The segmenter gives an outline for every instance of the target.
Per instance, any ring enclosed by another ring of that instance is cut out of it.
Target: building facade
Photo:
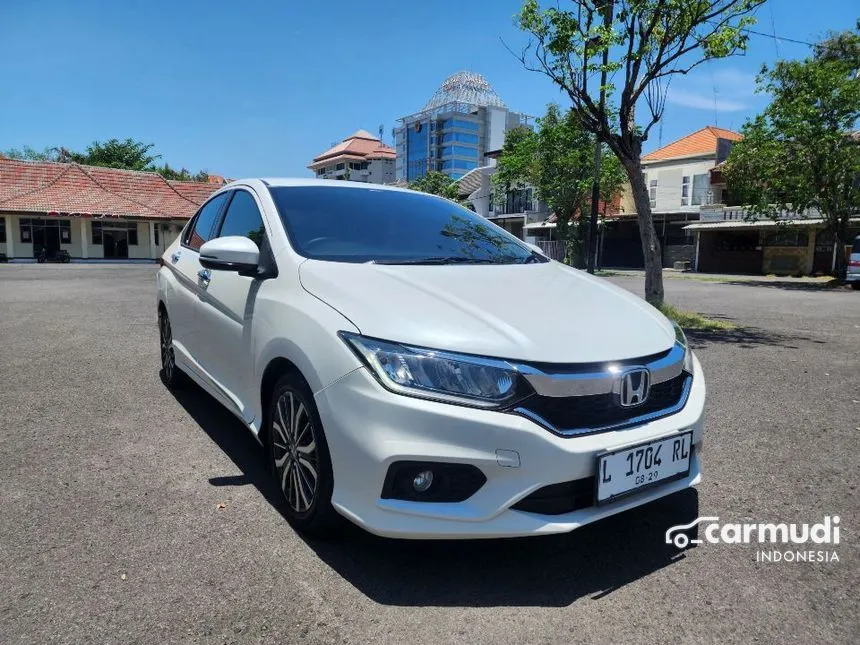
[[[308,167],[319,179],[336,179],[381,184],[392,184],[395,179],[395,150],[364,130],[359,130],[339,143],[314,158]]]
[[[155,173],[86,166],[74,163],[30,162],[0,158],[0,253],[8,259],[31,259],[41,256],[50,259],[66,254],[73,259],[157,259],[179,233],[184,225],[211,193],[220,188],[221,184],[167,180]]]
[[[698,221],[700,209],[724,203],[729,197],[723,177],[711,171],[727,158],[733,143],[742,137],[738,133],[713,126],[708,126],[647,154],[642,157],[642,170],[649,192],[651,210],[655,228],[660,239],[664,267],[671,267],[677,262],[695,262],[695,236],[687,227],[690,223]],[[621,200],[620,214],[606,222],[603,241],[603,266],[638,268],[644,266],[636,209],[628,185]]]
[[[431,171],[440,171],[457,180],[472,170],[487,165],[486,153],[502,148],[506,131],[516,127],[531,127],[528,116],[510,110],[481,75],[464,71],[455,74],[446,79],[423,108],[418,112],[400,119],[400,125],[394,130],[396,155],[396,179],[410,183]]]

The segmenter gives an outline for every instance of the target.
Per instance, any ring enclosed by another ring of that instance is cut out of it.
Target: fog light
[[[427,491],[432,484],[434,476],[432,470],[422,470],[413,478],[413,487],[416,492],[422,493]]]

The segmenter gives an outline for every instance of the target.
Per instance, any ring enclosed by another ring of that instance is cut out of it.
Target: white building
[[[154,259],[159,257],[210,194],[223,184],[167,180],[155,173],[89,166],[74,163],[32,162],[0,158],[0,254],[9,259],[31,259],[42,254],[48,259],[63,257],[70,259]]]
[[[364,130],[359,130],[338,144],[315,157],[308,167],[321,179],[337,179],[380,184],[394,183],[395,177],[395,150]]]

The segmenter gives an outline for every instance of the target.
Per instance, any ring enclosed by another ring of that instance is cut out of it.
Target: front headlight
[[[340,336],[365,363],[382,385],[393,392],[425,398],[486,408],[498,408],[508,406],[523,396],[526,388],[520,375],[510,364],[502,360],[477,357],[403,345],[366,337],[347,332],[339,332]]]
[[[677,323],[673,322],[676,338],[676,342],[683,347],[685,351],[684,358],[684,370],[691,375],[693,374],[693,354],[685,334],[681,327]]]

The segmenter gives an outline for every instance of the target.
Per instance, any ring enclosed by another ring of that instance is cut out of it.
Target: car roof
[[[322,187],[322,186],[334,188],[356,188],[368,190],[383,190],[415,193],[408,189],[392,186],[360,182],[341,180],[330,180],[311,178],[264,177],[258,178],[249,178],[236,180],[230,184],[246,184],[252,181],[261,181],[270,187]]]

